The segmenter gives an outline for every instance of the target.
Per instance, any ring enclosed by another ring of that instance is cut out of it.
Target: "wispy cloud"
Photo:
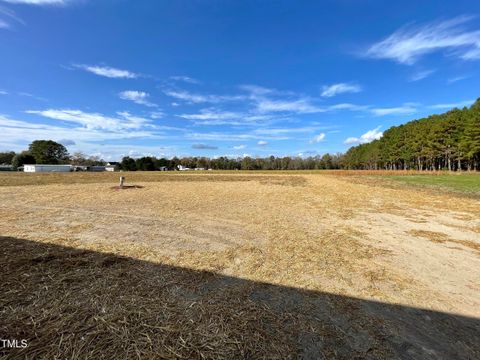
[[[412,114],[416,112],[417,112],[417,107],[416,109],[415,104],[410,103],[406,103],[401,106],[397,107],[379,108],[373,108],[369,110],[373,115],[377,116],[398,115]]]
[[[419,81],[426,78],[432,74],[437,70],[434,69],[429,69],[431,70],[427,70],[419,71],[413,74],[409,79],[410,82],[414,82]]]
[[[159,119],[164,117],[165,115],[165,113],[161,111],[154,111],[150,113],[150,118],[155,119]]]
[[[255,106],[254,111],[261,114],[274,113],[288,113],[303,114],[324,112],[326,110],[314,104],[310,98],[290,91],[280,91],[275,89],[271,89],[256,85],[241,85],[240,89],[249,93],[248,98]]]
[[[454,77],[447,80],[447,83],[450,84],[460,81],[464,80],[470,77],[468,76],[456,76],[458,77]]]
[[[0,95],[8,95],[8,92],[3,90],[0,90]]]
[[[39,96],[26,92],[18,92],[17,94],[20,96],[27,97],[44,102],[48,102],[48,99],[47,99],[43,97]]]
[[[360,111],[364,111],[368,109],[370,107],[367,105],[357,105],[349,103],[339,103],[341,104],[337,104],[329,106],[328,107],[327,109],[331,111],[340,110]]]
[[[374,140],[378,140],[379,139],[383,136],[383,132],[380,131],[380,126],[376,128],[368,131],[359,137],[350,137],[345,140],[344,143],[350,145],[355,144],[359,144],[368,143]]]
[[[199,80],[192,78],[188,76],[172,76],[169,78],[175,81],[180,81],[192,84],[199,84],[201,83]]]
[[[189,120],[193,120],[196,125],[226,125],[245,126],[249,126],[260,123],[264,124],[273,118],[271,115],[265,114],[260,114],[245,112],[226,111],[214,108],[201,109],[198,113],[188,114],[179,114],[175,116]]]
[[[362,91],[362,87],[356,84],[346,83],[336,83],[338,84],[327,85],[329,86],[324,86],[321,95],[323,97],[331,97],[344,93],[357,93]]]
[[[421,26],[408,25],[398,30],[383,40],[374,44],[367,50],[366,54],[368,57],[393,60],[403,64],[411,65],[418,61],[422,56],[441,50],[449,50],[455,53],[458,57],[468,60],[476,60],[480,59],[480,30],[469,31],[463,26],[473,18],[469,16],[461,16],[445,21],[429,23],[425,25]]]
[[[275,95],[293,95],[293,93],[288,91],[280,91],[276,89],[269,88],[257,85],[251,84],[244,84],[246,85],[241,85],[240,84],[239,89],[246,92],[250,94],[252,98],[254,98],[258,96]]]
[[[234,132],[236,133],[220,132],[204,132],[202,133],[187,133],[185,137],[193,140],[210,141],[236,141],[259,140],[264,140],[266,137],[270,140],[285,140],[289,137],[281,136],[273,136],[269,137],[264,135],[260,136],[254,133],[242,133]]]
[[[292,134],[310,133],[318,131],[318,130],[327,128],[329,127],[321,126],[304,126],[302,127],[283,127],[275,128],[269,127],[261,128],[254,130],[255,135],[256,134],[269,135]]]
[[[320,134],[316,136],[311,140],[310,139],[310,143],[319,143],[325,140],[326,134],[324,133],[320,133]]]
[[[233,149],[237,150],[241,150],[246,148],[246,145],[242,144],[241,145],[233,146]]]
[[[73,65],[76,67],[97,75],[106,77],[111,78],[122,78],[131,79],[139,77],[140,75],[130,71],[111,67],[107,66],[91,65],[80,65],[76,64],[78,65]]]
[[[60,141],[66,139],[74,139],[77,144],[82,143],[82,147],[89,143],[123,139],[150,138],[158,139],[162,138],[161,134],[143,129],[131,129],[127,131],[124,129],[107,131],[98,127],[74,126],[76,127],[64,126],[60,126],[63,124],[56,124],[54,125],[35,122],[34,123],[22,120],[15,120],[0,114],[0,127],[2,130],[2,134],[9,142],[14,150],[22,150],[30,142],[37,139],[51,139],[56,141]]]
[[[143,105],[150,107],[156,107],[157,105],[153,103],[152,103],[148,100],[150,96],[148,93],[142,91],[138,91],[128,90],[129,91],[124,91],[119,93],[119,97],[124,100],[127,100],[132,101],[138,104]]]
[[[455,103],[447,103],[437,104],[429,106],[429,108],[436,109],[444,110],[446,109],[461,108],[472,105],[475,101],[476,100],[465,100],[467,101],[463,101]]]
[[[312,104],[307,99],[289,100],[279,100],[263,99],[258,101],[257,106],[257,110],[262,113],[277,112],[290,112],[302,114],[313,113],[317,113],[326,111],[325,109]]]
[[[193,114],[180,114],[176,116],[190,120],[221,120],[238,119],[243,115],[240,113],[228,111],[221,111],[214,109],[201,109],[199,113]]]
[[[145,118],[132,115],[127,112],[118,112],[116,117],[106,116],[99,113],[88,113],[80,110],[64,109],[48,109],[46,110],[32,110],[26,111],[26,113],[38,115],[47,118],[79,124],[88,129],[98,129],[110,131],[116,131],[136,129],[140,129],[150,125],[151,120]]]
[[[164,94],[173,98],[191,103],[218,103],[228,101],[233,101],[244,100],[246,97],[239,95],[234,96],[226,95],[219,95],[205,94],[207,95],[191,93],[187,91],[183,90],[164,90]]]
[[[196,144],[192,145],[192,148],[195,149],[211,150],[215,150],[218,149],[218,146],[214,146],[205,144]]]
[[[257,142],[257,145],[261,146],[265,146],[269,144],[267,141],[261,140]]]
[[[0,0],[7,3],[16,4],[37,5],[65,5],[72,2],[72,0]]]
[[[12,27],[12,22],[17,23],[24,25],[27,24],[19,17],[18,17],[14,11],[5,7],[1,6],[0,7],[0,29],[11,29]]]

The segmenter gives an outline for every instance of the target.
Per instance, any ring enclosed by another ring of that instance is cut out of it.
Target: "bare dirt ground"
[[[0,244],[28,252],[22,241],[33,246],[39,254],[59,251],[35,246],[60,246],[68,251],[88,250],[98,254],[111,254],[148,264],[193,272],[190,279],[213,273],[217,280],[203,283],[200,295],[170,294],[172,304],[200,303],[206,306],[218,295],[230,314],[237,322],[235,326],[212,321],[212,331],[201,345],[191,339],[181,346],[179,338],[186,339],[196,331],[187,328],[156,346],[151,344],[160,335],[144,331],[151,340],[149,353],[143,347],[125,357],[139,357],[196,358],[254,357],[317,358],[479,358],[480,351],[480,204],[477,200],[417,189],[384,187],[381,182],[328,175],[286,175],[280,174],[158,175],[145,181],[137,174],[134,182],[142,188],[115,191],[107,181],[71,184],[65,183],[0,187]],[[27,325],[26,318],[36,318],[29,302],[20,309],[11,304],[21,291],[0,296],[5,325],[0,330],[2,338],[13,332],[20,335]],[[31,354],[54,354],[60,357],[86,357],[75,353],[76,342],[70,338],[69,348],[59,344],[60,335],[51,339],[57,349],[34,341],[42,337],[42,332],[26,332],[32,339]],[[11,276],[32,269],[40,262],[15,264],[13,252],[4,252]],[[226,298],[227,289],[250,288],[249,293]],[[165,327],[165,318],[144,320],[150,326]],[[162,270],[148,269],[147,278],[154,279]],[[54,281],[58,275],[52,268],[42,268]],[[29,285],[40,291],[43,279]],[[12,357],[29,353],[25,351],[6,354]],[[155,292],[154,282],[143,286]],[[149,314],[156,311],[154,307],[144,305]],[[244,308],[251,300],[255,310]],[[147,265],[129,264],[137,270]],[[258,341],[270,343],[259,349]],[[237,306],[234,299],[245,299]],[[121,354],[110,349],[109,355]],[[101,353],[91,350],[92,357]],[[115,294],[107,285],[105,291]],[[208,320],[219,314],[209,314]],[[297,320],[284,319],[290,315]]]

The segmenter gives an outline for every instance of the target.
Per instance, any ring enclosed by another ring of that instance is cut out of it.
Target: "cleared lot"
[[[380,179],[316,174],[188,174],[128,173],[127,180],[143,188],[114,190],[118,174],[42,174],[27,178],[26,174],[1,174],[0,230],[2,237],[2,282],[0,338],[29,338],[29,347],[6,354],[13,358],[19,355],[84,358],[113,357],[168,357],[172,358],[319,357],[476,358],[480,353],[480,206],[477,199],[408,186],[393,187]]]

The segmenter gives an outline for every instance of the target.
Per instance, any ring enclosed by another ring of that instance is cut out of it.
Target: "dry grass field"
[[[0,284],[0,339],[28,339],[28,348],[3,350],[4,358],[95,359],[165,358],[170,359],[339,358],[480,359],[480,203],[478,197],[393,182],[380,177],[346,173],[222,173],[126,173],[127,183],[142,187],[121,190],[115,189],[119,174],[0,174]]]

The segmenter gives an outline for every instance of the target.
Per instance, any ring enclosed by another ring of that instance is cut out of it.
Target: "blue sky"
[[[51,139],[62,142],[72,153],[80,151],[112,161],[124,156],[257,156],[278,155],[305,156],[344,151],[353,145],[379,138],[385,129],[410,120],[470,104],[479,96],[480,34],[480,1],[405,1],[399,2],[348,0],[325,1],[173,0],[0,0],[0,150],[23,150],[34,139]]]

